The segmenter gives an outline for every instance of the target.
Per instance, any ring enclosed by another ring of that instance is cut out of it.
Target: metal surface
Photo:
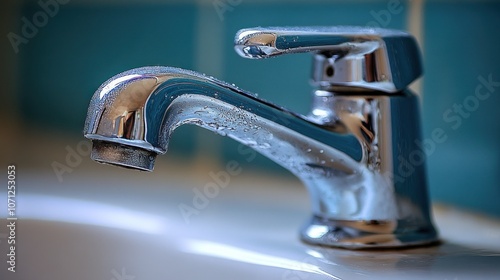
[[[85,126],[85,136],[93,141],[92,158],[96,161],[145,170],[152,170],[155,156],[166,152],[170,135],[180,125],[193,124],[234,139],[254,149],[289,170],[304,182],[311,196],[313,217],[301,231],[302,239],[309,243],[349,248],[375,248],[430,244],[438,239],[430,219],[423,152],[421,149],[418,100],[408,89],[389,95],[376,91],[365,91],[362,95],[357,91],[317,89],[314,94],[311,114],[305,117],[259,99],[252,94],[221,81],[195,72],[169,67],[144,67],[125,72],[110,79],[99,88],[91,100]],[[418,57],[414,57],[415,65],[419,65]]]
[[[395,93],[404,89],[422,74],[418,46],[413,37],[407,33],[401,31],[377,28],[345,26],[336,27],[288,27],[252,28],[240,30],[237,34],[235,40],[235,49],[241,56],[249,58],[266,58],[278,55],[303,52],[314,52],[312,80],[313,84],[326,88],[335,87],[335,88],[344,87],[383,91],[389,93]]]

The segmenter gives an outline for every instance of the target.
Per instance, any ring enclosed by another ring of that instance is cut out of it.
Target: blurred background
[[[438,145],[428,158],[428,171],[431,197],[434,202],[442,202],[500,218],[500,84],[500,3],[496,1],[440,1],[284,0],[63,0],[5,0],[0,3],[1,38],[0,43],[1,69],[0,82],[3,86],[0,98],[0,147],[2,166],[12,163],[18,164],[19,176],[32,172],[45,176],[53,189],[67,188],[71,177],[85,169],[95,167],[82,147],[82,130],[89,100],[99,85],[115,74],[132,68],[151,65],[175,66],[202,72],[256,93],[262,98],[304,114],[308,111],[311,89],[309,83],[311,56],[307,54],[286,56],[267,60],[247,60],[239,57],[233,50],[233,38],[238,29],[257,26],[355,25],[384,27],[410,31],[418,40],[422,49],[425,76],[412,86],[422,98],[423,137],[428,139],[435,128],[443,128],[448,136],[447,141]],[[229,160],[236,160],[249,172],[294,180],[291,174],[261,155],[249,164],[237,151],[238,143],[195,127],[183,126],[175,132],[167,155],[157,159],[184,172],[186,176],[195,176],[224,165]],[[67,156],[75,150],[82,158],[74,167],[67,164]],[[481,94],[491,93],[484,100],[475,99],[476,89],[481,85]],[[457,106],[463,106],[465,111],[458,113]],[[70,168],[64,171],[57,163]],[[170,172],[157,168],[155,172]]]

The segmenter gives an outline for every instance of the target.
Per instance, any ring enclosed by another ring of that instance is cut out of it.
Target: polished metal
[[[419,50],[414,38],[401,31],[385,29],[347,26],[337,26],[335,27],[290,27],[284,28],[276,27],[243,29],[238,32],[235,39],[235,49],[241,56],[249,58],[266,58],[283,54],[306,52],[314,52],[312,81],[315,85],[326,88],[348,87],[349,91],[355,88],[382,91],[388,93],[396,93],[404,89],[412,82],[421,75],[422,69],[419,60]]]
[[[376,77],[381,77],[377,71],[387,68],[383,75],[390,80],[339,81],[335,80],[328,87],[322,84],[314,91],[311,112],[308,116],[302,116],[260,99],[254,95],[229,84],[196,72],[170,67],[145,67],[124,72],[105,82],[95,93],[90,103],[84,131],[86,137],[93,141],[92,158],[96,161],[148,171],[153,169],[155,156],[166,152],[171,133],[182,124],[194,124],[245,144],[289,170],[304,182],[311,196],[313,216],[301,231],[301,238],[308,243],[356,249],[365,248],[398,247],[434,243],[438,238],[430,218],[425,171],[425,153],[421,150],[418,98],[404,87],[417,77],[416,72],[398,73],[403,69],[393,59],[409,62],[405,69],[421,69],[418,54],[399,59],[398,54],[412,54],[403,52],[391,53],[395,47],[387,48],[387,44],[376,52],[384,51],[387,62],[384,67],[366,67],[370,60],[356,59],[358,48],[349,56],[336,57],[334,76],[347,69],[342,66],[360,64],[350,70],[354,76],[364,75],[369,71],[375,71]],[[249,28],[239,32],[236,38],[236,49],[246,56],[265,57],[280,53],[307,51],[336,54],[338,50],[350,49],[341,34],[356,34],[347,38],[356,43],[366,37],[382,45],[385,34],[395,34],[390,40],[392,45],[417,50],[416,45],[409,35],[402,32],[338,27],[326,32],[322,29],[253,29],[258,33],[265,30],[267,35],[260,39]],[[266,40],[267,36],[281,38],[279,34],[288,33],[300,38],[308,38],[306,44],[285,50]],[[336,65],[347,57],[354,62]],[[371,56],[365,52],[362,57]],[[354,75],[357,70],[363,71]]]

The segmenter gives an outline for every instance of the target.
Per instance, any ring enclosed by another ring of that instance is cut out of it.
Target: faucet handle
[[[239,30],[235,38],[235,50],[240,56],[255,59],[266,58],[284,54],[314,52],[312,80],[312,84],[326,90],[333,88],[341,88],[349,90],[353,88],[382,91],[388,93],[395,93],[404,89],[422,74],[419,49],[417,43],[410,34],[400,31],[377,28],[346,26],[336,27],[286,27],[252,28]]]

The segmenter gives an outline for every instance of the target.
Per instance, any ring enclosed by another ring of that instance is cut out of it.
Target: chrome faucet
[[[111,78],[98,89],[90,102],[84,133],[93,143],[92,160],[152,172],[156,155],[166,153],[170,136],[175,129],[184,124],[194,124],[247,145],[289,170],[304,182],[312,199],[312,219],[301,229],[301,239],[307,243],[355,249],[360,248],[400,247],[434,243],[438,237],[430,218],[425,169],[425,157],[419,146],[420,130],[418,98],[406,87],[421,75],[419,50],[415,40],[406,33],[392,30],[354,27],[306,27],[300,28],[256,28],[239,30],[235,39],[235,49],[241,56],[255,59],[300,52],[313,52],[312,84],[316,87],[312,95],[312,107],[309,115],[303,116],[262,100],[235,86],[196,72],[170,67],[147,67],[130,70]]]

